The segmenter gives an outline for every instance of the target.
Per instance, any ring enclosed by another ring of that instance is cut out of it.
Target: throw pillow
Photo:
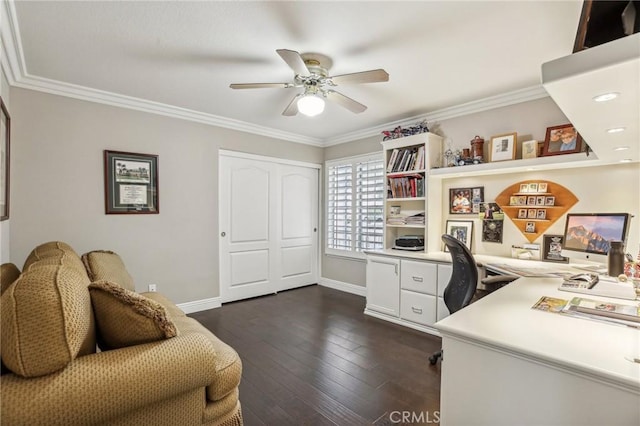
[[[97,250],[86,253],[82,255],[82,261],[91,281],[107,281],[119,284],[120,286],[135,292],[135,285],[132,278],[126,269],[124,264],[120,256],[112,251],[101,250]]]
[[[98,331],[98,343],[101,349],[106,350],[136,345],[166,339],[177,336],[177,329],[169,317],[165,309],[161,304],[122,287],[118,284],[106,281],[99,281],[89,285],[89,289]]]

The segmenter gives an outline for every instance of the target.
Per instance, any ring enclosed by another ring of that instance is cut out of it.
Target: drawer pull
[[[416,307],[411,307],[412,311],[417,314],[422,314],[422,309],[414,308]]]
[[[416,276],[412,276],[412,279],[417,282],[423,282],[423,277]]]

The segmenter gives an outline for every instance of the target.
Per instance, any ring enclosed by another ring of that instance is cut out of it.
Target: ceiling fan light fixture
[[[297,102],[299,112],[307,116],[312,117],[320,114],[324,111],[325,103],[323,99],[318,96],[314,94],[308,94],[301,97]]]

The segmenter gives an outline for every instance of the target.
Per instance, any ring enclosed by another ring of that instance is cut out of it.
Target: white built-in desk
[[[440,420],[442,426],[473,425],[563,425],[640,425],[640,364],[632,362],[626,358],[640,358],[640,330],[535,310],[530,308],[542,295],[566,299],[579,295],[557,290],[560,278],[521,278],[435,324],[443,339],[444,358],[442,363]],[[595,299],[612,300],[595,296]],[[615,300],[621,303],[634,302]]]

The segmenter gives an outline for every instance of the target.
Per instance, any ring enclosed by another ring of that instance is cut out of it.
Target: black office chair
[[[462,242],[448,234],[443,234],[441,238],[451,254],[453,270],[450,280],[444,291],[443,297],[450,314],[452,314],[465,307],[471,302],[476,292],[478,281],[478,269],[474,258],[469,250]],[[494,276],[482,281],[482,282],[498,288],[518,278],[517,276]],[[440,357],[441,359],[443,355],[442,349],[429,357],[429,361],[431,365],[435,365]]]

